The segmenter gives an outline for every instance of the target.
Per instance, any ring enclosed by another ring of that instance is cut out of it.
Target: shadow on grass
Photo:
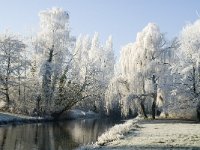
[[[169,124],[173,123],[177,123],[190,124],[196,124],[200,122],[192,120],[177,119],[156,119],[154,120],[150,119],[146,119],[144,120],[138,121],[142,124],[157,124],[157,123],[161,124],[165,124],[169,123]]]
[[[93,149],[96,150],[94,149],[98,150],[96,149],[103,150],[200,150],[200,147],[181,147],[183,146],[179,147],[166,146],[161,147],[163,146],[140,146],[134,145],[136,146],[128,146],[124,147],[118,146],[115,147],[115,146],[104,147],[104,146],[96,148]],[[88,149],[83,149],[86,150]]]

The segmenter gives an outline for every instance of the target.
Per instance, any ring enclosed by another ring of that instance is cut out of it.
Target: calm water
[[[88,119],[84,120],[76,120],[64,122],[52,123],[29,124],[13,126],[4,126],[0,127],[0,150],[69,150],[77,148],[82,145],[90,143],[95,142],[97,138],[101,134],[116,123],[116,122],[107,119],[101,120]]]

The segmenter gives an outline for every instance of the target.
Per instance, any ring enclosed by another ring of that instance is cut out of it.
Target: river
[[[78,148],[78,147],[86,144],[95,142],[102,133],[107,130],[117,122],[109,119],[82,119],[78,120],[75,120],[59,122],[54,122],[33,124],[13,125],[6,125],[0,127],[0,150],[72,150]]]

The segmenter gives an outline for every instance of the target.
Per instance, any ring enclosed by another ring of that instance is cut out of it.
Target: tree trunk
[[[155,119],[156,109],[156,96],[154,94],[154,97],[152,105],[152,119]],[[157,94],[156,93],[156,95],[157,95]]]
[[[192,79],[193,83],[193,91],[195,95],[197,94],[196,87],[196,77],[195,79],[196,70],[194,66],[193,68],[193,72],[192,76],[193,80]]]
[[[157,92],[157,87],[156,78],[154,74],[152,77],[152,81],[153,87],[154,88],[153,91],[154,89],[153,93],[154,91],[153,96],[152,111],[152,119],[155,119],[156,110],[156,106]]]
[[[54,45],[52,45],[52,49],[51,47],[49,54],[48,62],[52,62],[54,49]]]
[[[200,101],[197,106],[197,119],[200,123]]]
[[[52,47],[49,52],[49,56],[47,61],[45,65],[45,72],[43,76],[43,81],[42,85],[44,98],[45,104],[45,111],[48,112],[49,112],[50,107],[51,103],[52,94],[51,81],[52,71],[51,64],[53,59],[54,45],[52,45]]]
[[[65,107],[61,110],[51,113],[51,115],[55,120],[59,119],[59,118],[61,115],[63,113],[68,110],[69,110],[69,108],[71,107],[67,106]]]
[[[7,105],[6,103],[6,109],[9,109],[10,102],[9,89],[8,82],[8,78],[6,77],[5,91],[6,101]]]
[[[200,121],[200,110],[197,109],[197,119],[199,123]]]
[[[141,107],[141,111],[144,117],[144,118],[148,118],[145,110],[144,102],[146,98],[145,97],[141,99],[141,104],[140,102]],[[144,76],[142,81],[143,81],[142,87],[143,93],[144,94],[146,94],[145,87],[145,81]]]
[[[37,115],[40,115],[41,111],[40,112],[40,107],[41,95],[37,95],[36,102],[36,107]]]
[[[9,52],[8,56],[7,65],[6,75],[5,82],[5,91],[6,95],[7,109],[9,109],[10,102],[9,89],[9,84],[8,80],[9,82],[10,72],[11,58],[9,57],[11,57]]]
[[[21,104],[21,80],[20,75],[19,73],[18,80],[19,84],[18,89],[18,100]]]
[[[43,81],[42,86],[44,99],[45,103],[46,110],[47,112],[50,107],[51,93],[51,67],[49,63],[47,62],[45,65],[45,72],[43,76]]]
[[[6,89],[6,98],[7,106],[6,106],[8,110],[10,103],[10,99],[8,87]]]
[[[144,100],[142,100],[140,104],[141,108],[141,112],[144,117],[144,118],[148,118],[146,113],[144,104]]]
[[[68,70],[66,69],[65,69],[62,75],[59,80],[58,92],[60,93],[58,93],[59,97],[56,102],[57,103],[55,104],[59,106],[62,102],[64,98],[65,94],[64,96],[64,90],[65,86],[64,88],[66,81],[66,74]]]

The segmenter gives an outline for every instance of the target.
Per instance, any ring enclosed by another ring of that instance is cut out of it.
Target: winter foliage
[[[95,32],[93,36],[87,35],[72,36],[69,23],[70,17],[68,12],[60,8],[53,8],[39,12],[39,31],[30,37],[23,39],[19,36],[8,33],[2,33],[0,36],[0,94],[1,98],[0,103],[3,110],[34,115],[50,115],[57,117],[64,112],[73,108],[87,111],[91,110],[103,114],[126,117],[138,114],[148,118],[148,114],[152,114],[153,119],[159,111],[166,116],[170,116],[174,118],[195,118],[199,103],[200,67],[200,57],[199,53],[200,47],[200,22],[199,20],[184,27],[179,36],[171,40],[166,39],[165,35],[155,23],[149,23],[142,31],[138,32],[135,41],[122,47],[118,61],[115,64],[112,36],[109,36],[105,43],[101,43],[99,33]]]
[[[158,26],[150,22],[143,30],[143,31],[137,34],[136,41],[125,46],[122,49],[118,65],[119,70],[119,74],[115,75],[117,76],[111,83],[109,91],[108,89],[109,94],[113,95],[114,94],[120,96],[121,104],[123,114],[127,116],[129,109],[135,109],[135,106],[139,103],[144,103],[145,99],[151,103],[155,96],[155,103],[159,98],[159,93],[164,97],[164,92],[165,84],[167,84],[167,78],[169,75],[169,62],[171,58],[171,53],[170,49],[166,45],[166,41],[163,34],[160,31]],[[107,101],[116,101],[116,98],[111,98],[114,96],[109,96]],[[115,92],[112,91],[114,88]],[[135,104],[130,105],[134,102]],[[109,106],[114,106],[113,104]]]
[[[104,45],[100,42],[98,33],[95,33],[93,37],[86,35],[80,35],[77,39],[70,34],[69,21],[69,13],[59,8],[53,8],[39,12],[40,24],[40,30],[28,40],[23,42],[16,37],[8,34],[1,35],[1,84],[2,106],[4,103],[6,110],[24,113],[29,113],[35,115],[41,115],[50,114],[56,117],[65,111],[75,107],[102,113],[104,112],[105,95],[105,91],[108,85],[109,81],[112,77],[114,73],[114,64],[115,62],[113,48],[112,38],[110,35]],[[24,52],[26,47],[29,53],[30,54]]]
[[[118,71],[113,78],[108,86],[106,98],[107,105],[107,112],[112,111],[116,109],[121,111],[121,116],[126,116],[132,113],[138,113],[147,117],[145,111],[153,113],[152,117],[155,118],[156,109],[163,112],[166,117],[169,113],[172,118],[180,117],[178,118],[195,118],[198,100],[197,85],[198,83],[197,78],[194,74],[198,74],[198,57],[196,56],[198,52],[198,37],[194,28],[197,28],[198,20],[194,25],[190,25],[184,28],[179,39],[172,40],[171,42],[166,39],[163,33],[161,33],[159,27],[153,23],[149,23],[142,31],[137,34],[136,41],[128,44],[122,48],[120,57],[117,65]],[[188,80],[188,74],[191,75],[193,66],[195,66],[195,73],[193,67],[193,77],[189,77],[192,80]],[[193,90],[192,93],[187,91],[186,89]],[[190,34],[196,34],[191,36]],[[184,64],[187,62],[188,65]],[[192,30],[191,32],[187,30]],[[191,82],[189,83],[184,82]]]

